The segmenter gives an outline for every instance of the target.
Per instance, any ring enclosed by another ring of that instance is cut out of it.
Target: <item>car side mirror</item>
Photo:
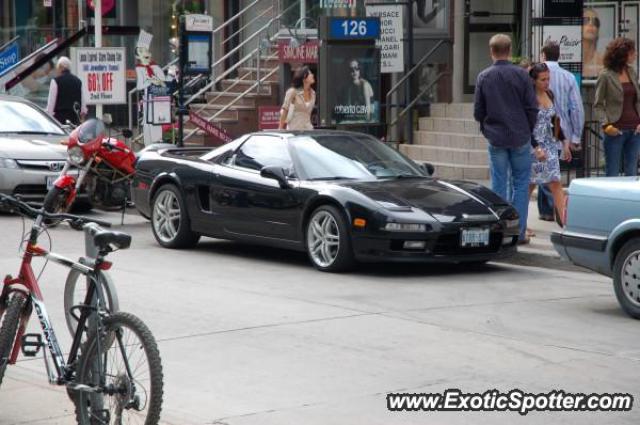
[[[425,163],[420,163],[419,165],[422,171],[426,173],[428,176],[432,176],[434,174],[435,170],[434,166],[430,163],[424,162]]]
[[[104,113],[102,119],[103,122],[107,125],[113,124],[112,123],[112,117],[110,113]]]
[[[280,188],[287,189],[285,188],[290,188],[284,169],[282,167],[274,166],[263,167],[260,171],[260,175],[265,178],[275,179],[279,184]]]

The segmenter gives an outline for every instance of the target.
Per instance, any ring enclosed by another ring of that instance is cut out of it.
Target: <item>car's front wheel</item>
[[[353,254],[350,237],[346,221],[338,209],[330,205],[324,205],[317,208],[311,215],[306,227],[306,246],[309,257],[316,268],[322,271],[331,272],[345,271],[352,267],[354,263]]]
[[[624,311],[633,318],[640,319],[640,238],[634,238],[625,243],[616,256],[614,264],[614,269],[613,282],[615,293],[619,303]]]
[[[160,187],[153,199],[152,208],[152,229],[154,236],[160,245],[167,248],[185,248],[194,246],[199,241],[200,235],[192,231],[190,227],[190,223],[185,203],[179,190],[175,185],[168,184]]]

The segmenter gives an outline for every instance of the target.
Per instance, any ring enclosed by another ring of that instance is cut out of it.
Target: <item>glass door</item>
[[[464,94],[473,94],[478,73],[491,64],[491,59],[489,55],[489,40],[495,33],[503,33],[511,35],[515,57],[519,54],[521,31],[520,21],[522,2],[513,0],[466,0],[465,4],[464,69]]]

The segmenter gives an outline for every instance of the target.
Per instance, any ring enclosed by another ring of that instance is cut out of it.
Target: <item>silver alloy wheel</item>
[[[176,196],[171,190],[163,190],[158,196],[154,204],[153,225],[157,236],[165,243],[171,243],[176,236],[179,228],[180,227],[181,215],[180,205]]]
[[[621,283],[621,289],[628,301],[637,307],[640,307],[640,251],[634,251],[628,255],[622,267],[622,272],[620,277]]]
[[[307,244],[309,252],[314,262],[322,267],[328,267],[336,260],[340,246],[340,232],[336,221],[332,214],[326,211],[320,211],[312,217],[307,228]]]

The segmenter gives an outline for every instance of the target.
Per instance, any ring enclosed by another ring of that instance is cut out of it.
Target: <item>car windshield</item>
[[[42,112],[29,104],[21,102],[4,100],[0,100],[0,129],[0,133],[37,134],[42,134],[65,135],[64,131],[50,118]]]
[[[362,135],[354,135],[336,134],[334,135],[302,136],[290,139],[291,146],[305,177],[311,180],[346,179],[374,179],[412,177],[423,177],[424,175],[419,168],[407,160],[396,151],[370,136]]]

